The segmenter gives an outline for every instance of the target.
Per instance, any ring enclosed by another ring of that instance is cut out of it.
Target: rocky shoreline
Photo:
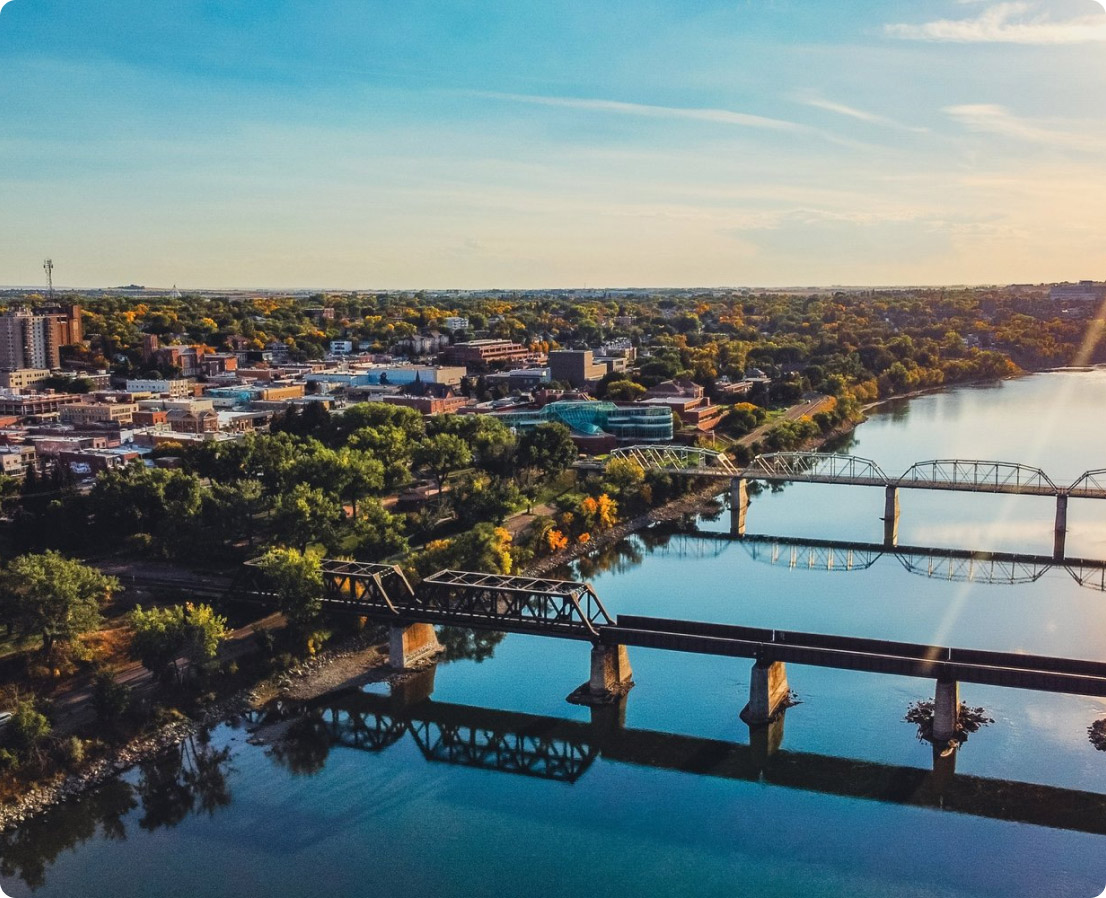
[[[248,688],[221,699],[206,709],[200,718],[177,720],[113,749],[104,757],[94,760],[79,771],[57,776],[51,780],[37,784],[13,802],[0,806],[0,833],[9,830],[55,806],[98,786],[143,762],[156,757],[201,730],[259,707],[281,694],[302,695],[308,692],[320,694],[341,687],[342,683],[332,684],[324,674],[329,670],[340,670],[347,659],[356,658],[361,677],[386,660],[367,639],[359,638],[303,661]],[[304,688],[302,684],[314,678],[322,681],[313,688]]]

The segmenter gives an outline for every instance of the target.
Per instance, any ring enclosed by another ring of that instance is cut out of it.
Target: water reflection
[[[868,570],[883,560],[896,560],[906,572],[932,580],[991,585],[1017,585],[1034,583],[1051,570],[1065,570],[1079,586],[1106,593],[1106,559],[1068,558],[1059,561],[1050,556],[1023,552],[1001,552],[922,545],[894,546],[882,543],[758,534],[737,535],[698,527],[701,518],[689,516],[681,520],[656,525],[574,562],[564,576],[587,580],[606,573],[624,573],[645,563],[651,555],[682,560],[717,559],[732,546],[739,545],[751,561],[796,570],[846,573]]]
[[[138,826],[147,831],[172,828],[192,814],[212,814],[232,803],[227,778],[230,772],[229,749],[214,749],[203,735],[189,738],[160,757],[140,765],[136,784],[115,778],[78,800],[67,802],[0,835],[0,873],[5,877],[18,877],[33,891],[45,886],[47,870],[61,854],[97,837],[114,841],[126,841],[126,816],[141,808]]]
[[[963,814],[1106,835],[1106,796],[1095,793],[956,773],[957,751],[934,749],[930,770],[783,749],[785,713],[768,725],[751,728],[749,744],[625,727],[625,698],[618,704],[594,708],[589,722],[435,701],[428,696],[433,687],[433,669],[416,677],[415,683],[385,695],[354,691],[326,697],[303,708],[303,720],[311,723],[289,732],[294,739],[318,740],[324,733],[331,746],[383,753],[407,738],[428,763],[460,766],[569,783],[578,782],[598,760],[713,777],[760,782],[812,792],[937,809]]]

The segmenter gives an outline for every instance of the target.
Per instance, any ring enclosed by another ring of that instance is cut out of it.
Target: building
[[[443,361],[452,364],[477,367],[486,367],[492,364],[523,360],[531,355],[530,350],[520,344],[505,340],[487,339],[455,344],[446,347],[442,353]]]
[[[595,361],[591,350],[554,350],[549,353],[549,367],[551,381],[566,383],[578,389],[582,389],[601,380],[608,370],[606,366]]]
[[[331,340],[329,346],[330,355],[350,355],[354,350],[354,345],[352,341],[348,340]]]
[[[460,316],[450,316],[442,319],[442,326],[446,329],[451,331],[466,330],[469,328],[469,318]]]
[[[8,370],[21,369],[55,369],[61,366],[60,350],[62,346],[80,342],[83,336],[79,306],[71,305],[56,309],[43,309],[35,312],[24,308],[10,310],[0,318],[0,369]]]
[[[526,392],[537,388],[544,384],[551,383],[550,368],[522,368],[488,374],[485,378],[485,382],[488,387],[503,386],[509,391],[519,391]]]
[[[129,425],[133,423],[135,413],[138,407],[136,403],[110,402],[89,402],[85,401],[67,405],[61,408],[60,413],[61,421],[66,424],[81,425],[96,423],[112,423],[122,425]]]
[[[12,393],[23,393],[39,388],[45,379],[51,375],[47,369],[23,368],[0,371],[0,387]]]
[[[303,398],[305,395],[305,386],[301,383],[295,384],[278,384],[265,388],[259,389],[259,398],[263,401],[278,401]]]
[[[563,400],[550,403],[539,409],[513,410],[499,413],[495,416],[509,427],[524,431],[548,422],[559,422],[569,427],[574,441],[583,449],[591,451],[604,451],[621,443],[667,442],[672,440],[674,433],[674,418],[672,410],[662,405],[652,406],[644,405],[618,406],[610,402]]]
[[[8,395],[0,394],[0,415],[13,415],[20,418],[40,415],[57,414],[61,408],[67,405],[83,401],[87,398],[81,394],[71,394],[43,393],[42,394]]]
[[[233,353],[209,353],[204,355],[200,361],[202,372],[206,377],[216,377],[236,372],[238,367],[238,357]]]
[[[1050,288],[1050,300],[1062,303],[1101,303],[1106,301],[1106,283],[1084,280],[1077,283],[1068,283],[1056,285]]]
[[[669,380],[656,385],[648,390],[639,404],[646,405],[662,405],[671,409],[684,425],[691,426],[703,431],[711,431],[718,425],[725,411],[725,406],[712,405],[705,395],[703,387],[688,380]]]
[[[448,395],[444,396],[422,395],[391,395],[383,397],[384,403],[412,408],[424,415],[451,414],[456,412],[468,403],[468,399],[463,396]]]
[[[126,391],[132,393],[149,393],[160,396],[166,395],[172,398],[179,398],[191,396],[193,392],[193,384],[190,380],[178,379],[127,379],[126,384]]]

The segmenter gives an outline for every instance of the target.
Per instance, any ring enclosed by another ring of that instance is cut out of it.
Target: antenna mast
[[[54,291],[52,279],[52,275],[54,264],[50,258],[48,258],[43,262],[43,267],[48,279],[48,288],[50,295],[53,295]]]

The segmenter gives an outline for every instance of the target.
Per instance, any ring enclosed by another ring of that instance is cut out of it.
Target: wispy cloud
[[[819,98],[808,98],[800,100],[806,105],[867,123],[915,133],[923,133],[928,132],[928,128],[907,125],[885,116],[863,110],[843,104]]]
[[[678,119],[738,126],[759,129],[796,132],[814,130],[794,122],[752,114],[715,108],[675,107],[595,99],[491,92],[478,92],[477,95],[493,99],[544,106],[649,118]]]
[[[1106,143],[1102,135],[1089,132],[1080,133],[1045,122],[1022,118],[1014,115],[1004,106],[993,104],[967,104],[945,107],[943,111],[971,131],[992,134],[1031,143],[1087,151],[1101,151]]]
[[[1038,2],[1003,2],[987,6],[977,17],[964,19],[944,19],[918,24],[889,24],[884,27],[885,33],[895,38],[940,42],[965,43],[1003,43],[1047,45],[1106,42],[1106,15],[1093,14],[1057,21],[1051,17],[1045,4]]]

